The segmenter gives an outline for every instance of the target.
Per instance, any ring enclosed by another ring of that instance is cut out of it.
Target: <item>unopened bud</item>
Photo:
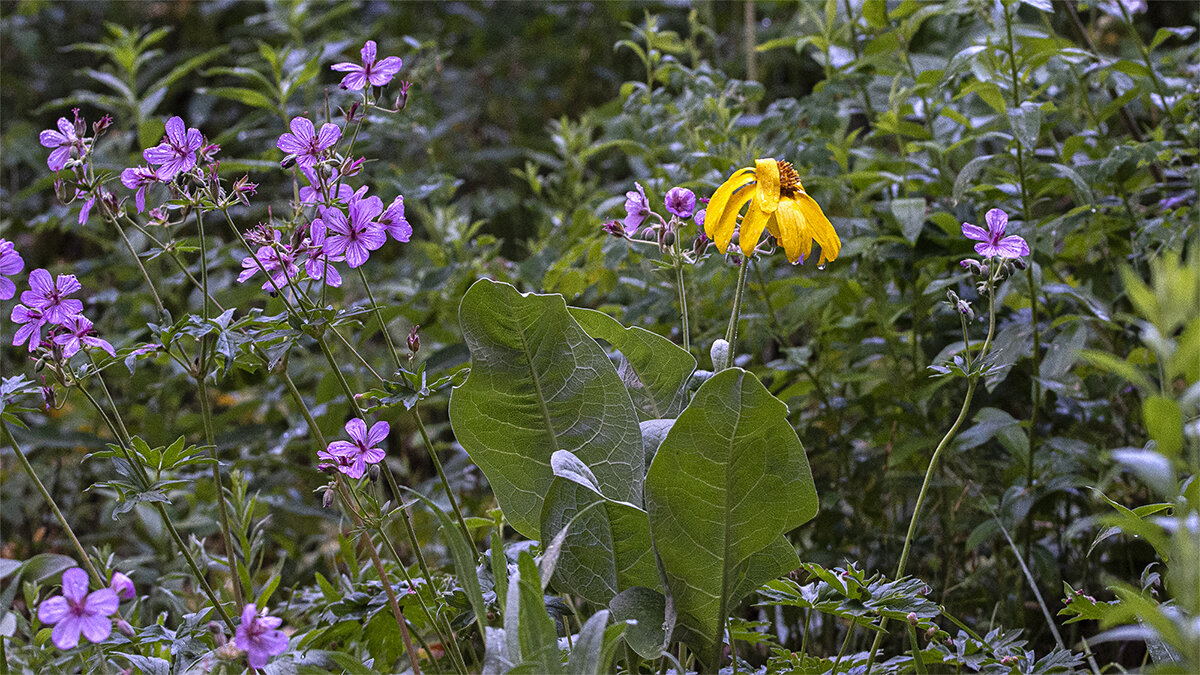
[[[119,632],[127,637],[131,638],[135,636],[135,632],[132,626],[125,620],[122,619],[117,621],[116,626]]]
[[[323,491],[322,500],[322,508],[330,508],[334,501],[335,496],[333,490],[327,488]]]
[[[968,319],[973,320],[975,317],[973,310],[969,302],[959,299],[956,305],[957,311],[966,316]]]
[[[294,165],[297,161],[297,157],[292,154],[288,154],[280,161],[280,165],[281,169],[287,169]]]
[[[349,110],[344,112],[344,117],[348,123],[353,123],[357,121],[357,114],[361,104],[359,101],[355,101],[351,106]]]
[[[617,238],[626,238],[627,235],[621,222],[617,220],[613,220],[604,223],[601,228],[610,235]]]
[[[113,122],[113,118],[109,115],[106,114],[99,120],[93,124],[93,133],[98,136],[110,127]]]
[[[405,108],[407,104],[409,88],[411,87],[413,83],[408,81],[401,81],[399,93],[396,102],[396,109],[401,110]]]
[[[713,365],[714,371],[724,368],[729,360],[730,354],[730,346],[729,342],[723,339],[716,339],[713,343],[710,349],[710,355]]]
[[[418,331],[419,329],[419,325],[414,325],[409,331],[407,339],[407,344],[410,351],[414,356],[419,351],[420,347],[420,340]]]
[[[341,176],[345,177],[357,175],[361,171],[365,161],[365,157],[361,157],[357,159],[353,159],[347,158],[342,164],[340,171]]]
[[[79,108],[73,108],[72,111],[74,115],[74,126],[77,136],[84,136],[86,133],[86,122],[82,116]]]
[[[369,468],[367,473],[369,480],[373,483],[378,482],[381,472],[379,464],[372,464]]]
[[[704,254],[711,242],[711,240],[704,232],[700,232],[695,238],[693,246],[693,251],[698,258]]]
[[[914,627],[918,625],[919,620],[916,614],[912,612],[909,612],[906,617],[907,621]]]
[[[1028,267],[1028,263],[1022,258],[1015,258],[1011,260],[1015,266],[1021,270],[1024,270]]]
[[[665,235],[663,241],[664,245],[669,246],[673,246],[675,242],[676,238],[674,231],[668,231]]]
[[[937,629],[936,625],[931,625],[929,629],[926,632],[926,637],[928,640],[932,640],[936,637],[937,633]]]

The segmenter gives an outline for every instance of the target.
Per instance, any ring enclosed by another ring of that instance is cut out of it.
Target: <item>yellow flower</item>
[[[743,254],[752,255],[764,228],[781,243],[789,260],[795,264],[810,256],[813,239],[821,246],[819,266],[837,258],[841,245],[838,235],[818,204],[804,190],[797,172],[790,163],[767,158],[756,160],[755,167],[740,169],[718,188],[708,203],[704,228],[718,249],[724,254],[732,239],[738,216],[744,206],[750,205],[741,221],[739,240]]]

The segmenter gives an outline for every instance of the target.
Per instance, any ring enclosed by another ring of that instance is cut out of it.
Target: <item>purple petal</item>
[[[59,132],[52,130],[42,130],[39,135],[39,141],[41,145],[47,148],[57,148],[70,142],[68,138]]]
[[[975,225],[967,223],[962,223],[962,234],[969,239],[980,241],[989,241],[988,232]]]
[[[327,451],[334,455],[352,456],[357,454],[360,447],[348,441],[338,440],[329,444]]]
[[[144,187],[139,188],[135,194],[135,202],[137,213],[140,214],[144,212],[145,208],[145,198],[146,188]]]
[[[361,49],[360,55],[364,66],[374,63],[377,55],[377,49],[376,42],[372,40],[368,40]]]
[[[41,329],[45,322],[34,322],[24,324],[14,333],[13,346],[18,346],[25,343],[28,339],[28,351],[33,352],[41,343]]]
[[[358,235],[357,239],[370,251],[379,250],[386,242],[387,238],[386,231],[382,226],[377,223],[369,223]]]
[[[77,602],[83,601],[87,597],[88,589],[88,575],[83,569],[76,567],[67,570],[63,573],[62,582],[63,596],[70,600]]]
[[[284,133],[277,139],[277,147],[286,153],[291,154],[301,154],[307,150],[307,146],[300,141],[296,136],[290,133]]]
[[[349,210],[350,218],[353,223],[357,224],[372,220],[383,211],[383,207],[381,199],[377,196],[370,196],[372,197],[354,200],[350,203]]]
[[[366,443],[368,447],[374,446],[386,439],[390,430],[390,426],[386,421],[381,421],[376,423],[371,427],[367,436]]]
[[[402,68],[403,63],[401,57],[390,56],[377,63],[372,69],[373,75],[383,74],[388,76],[389,80],[393,76]]]
[[[97,337],[89,336],[81,338],[82,342],[91,346],[102,349],[110,355],[115,357],[115,351],[113,346],[107,341]]]
[[[377,463],[383,460],[385,456],[385,452],[381,449],[377,448],[370,448],[362,453],[361,457],[364,463],[371,464]]]
[[[61,650],[67,650],[72,649],[78,645],[82,628],[80,619],[74,615],[70,615],[59,622],[54,628],[52,632],[52,642]]]
[[[60,294],[65,295],[70,295],[79,291],[82,287],[76,276],[72,274],[60,274],[57,278],[57,288]]]
[[[998,255],[1008,258],[1016,258],[1029,255],[1030,250],[1025,240],[1021,236],[1013,235],[1004,238],[998,243],[997,247]]]
[[[103,641],[111,635],[112,629],[112,619],[107,615],[88,615],[80,618],[80,623],[83,635],[92,643],[98,643]]]
[[[367,85],[367,79],[364,71],[360,69],[346,75],[342,80],[339,85],[342,89],[351,90],[361,90]]]
[[[170,145],[164,143],[154,147],[143,150],[143,157],[148,163],[155,164],[162,164],[172,160],[176,157],[176,153]]]
[[[243,609],[241,619],[242,626],[247,627],[252,623],[253,623],[257,614],[257,608],[255,604],[246,604]],[[247,649],[239,642],[238,646],[242,649]]]
[[[0,277],[0,300],[7,300],[12,298],[15,294],[16,286],[12,281],[4,277]]]
[[[332,65],[331,70],[338,72],[345,72],[362,71],[363,69],[361,65],[356,63],[344,62]]]
[[[192,152],[200,149],[203,144],[203,137],[199,130],[194,128],[189,128],[186,135],[186,141],[183,147],[185,151]]]
[[[100,616],[109,617],[117,611],[119,604],[119,597],[117,593],[110,588],[105,588],[93,592],[87,596],[86,605],[89,612]],[[93,642],[98,641],[93,639]]]
[[[339,127],[332,123],[325,123],[321,128],[317,140],[317,147],[323,150],[332,146],[337,142],[341,135],[341,131]]]
[[[51,294],[54,290],[54,281],[47,269],[39,268],[32,271],[27,279],[31,290],[27,293],[34,293],[38,296],[43,296]],[[25,299],[26,294],[22,292],[22,302],[35,307],[34,303]]]
[[[67,334],[55,336],[53,341],[62,347],[63,356],[68,359],[78,352],[81,347],[79,338],[73,335]]]
[[[65,597],[59,596],[54,596],[42,602],[38,607],[37,616],[39,621],[48,625],[57,623],[67,616],[69,609],[69,604]]]
[[[985,257],[994,257],[999,254],[999,250],[994,245],[987,241],[978,243],[974,247],[976,252]]]
[[[362,243],[356,242],[351,242],[345,250],[346,261],[349,267],[353,268],[357,268],[364,264],[369,258],[369,250]]]
[[[355,459],[349,467],[343,466],[338,468],[345,474],[356,479],[361,478],[364,474],[366,469],[366,465],[362,458],[360,457]]]
[[[178,146],[183,146],[186,139],[185,134],[186,134],[185,125],[182,119],[177,116],[169,118],[165,125],[166,136],[174,144]]]
[[[315,130],[312,122],[304,117],[297,117],[292,119],[290,124],[290,128],[297,140],[306,145],[315,137]]]
[[[58,171],[62,169],[70,158],[70,145],[65,145],[51,152],[47,159],[47,166],[53,171]]]
[[[354,418],[347,422],[345,426],[345,431],[349,436],[360,444],[362,444],[367,440],[368,432],[365,421],[360,418]]]
[[[76,139],[76,134],[74,124],[65,117],[61,117],[55,122],[58,129],[67,139],[72,140]]]
[[[332,264],[327,264],[324,270],[323,277],[326,284],[332,287],[340,287],[342,284],[342,278],[336,268]]]
[[[988,211],[985,215],[985,221],[987,224],[993,241],[997,240],[1004,235],[1008,221],[1008,215],[1001,209],[995,208]]]

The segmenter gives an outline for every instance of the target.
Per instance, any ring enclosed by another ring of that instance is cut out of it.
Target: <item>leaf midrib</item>
[[[533,363],[533,356],[525,335],[525,323],[517,321],[517,333],[520,338],[522,349],[525,355],[527,364],[537,395],[539,406],[542,412],[544,421],[549,432],[549,435],[554,452],[561,449],[558,444],[556,430],[552,423],[540,380]]]

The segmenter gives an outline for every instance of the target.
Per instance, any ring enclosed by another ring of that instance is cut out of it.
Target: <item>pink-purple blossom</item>
[[[374,464],[383,460],[385,451],[375,446],[385,440],[390,430],[389,423],[381,421],[376,423],[368,431],[365,421],[359,418],[348,421],[344,428],[353,441],[333,441],[323,453],[318,453],[319,458],[334,461],[338,470],[353,478],[361,478],[365,472],[367,464]]]
[[[158,181],[157,172],[150,168],[141,166],[123,169],[120,177],[121,181],[128,189],[136,190],[135,201],[137,213],[142,213],[145,209],[145,193],[148,186]]]
[[[54,148],[47,159],[47,166],[54,171],[58,171],[62,169],[70,158],[71,149],[82,145],[75,129],[74,124],[64,117],[60,117],[56,122],[57,130],[42,130],[39,135],[39,141],[43,147]]]
[[[310,235],[302,242],[306,257],[304,264],[306,273],[310,279],[322,281],[332,287],[341,287],[342,279],[339,272],[331,263],[336,262],[341,262],[345,259],[340,256],[329,256],[324,250],[325,235],[326,231],[321,221],[317,218],[310,227]]]
[[[7,300],[14,297],[16,288],[15,283],[6,277],[21,272],[24,268],[24,262],[22,257],[15,249],[14,243],[6,239],[0,238],[0,300]]]
[[[349,206],[349,218],[337,208],[328,208],[323,210],[321,219],[324,232],[324,251],[331,256],[344,256],[350,268],[357,268],[368,260],[370,252],[379,249],[387,241],[384,226],[374,220],[383,210],[382,202],[378,197],[373,196],[365,199],[352,199]]]
[[[261,245],[253,255],[243,258],[242,263],[243,270],[237,278],[238,283],[243,283],[260,271],[265,271],[269,278],[261,285],[264,291],[275,292],[287,286],[289,278],[295,279],[299,273],[294,254],[290,247],[281,243],[279,231],[272,231],[273,243]]]
[[[290,155],[294,155],[296,159],[296,164],[302,168],[312,168],[320,159],[320,155],[326,150],[330,148],[340,139],[341,129],[332,123],[324,123],[318,133],[311,121],[304,117],[296,117],[291,120],[289,133],[282,134],[277,141],[277,147]]]
[[[56,281],[47,270],[39,268],[30,273],[28,281],[31,289],[21,294],[21,302],[30,308],[40,310],[46,322],[54,324],[62,324],[68,318],[81,312],[83,307],[80,300],[66,297],[80,290],[81,286],[74,274],[59,274]]]
[[[102,349],[111,356],[115,356],[115,350],[110,343],[94,335],[93,323],[82,315],[68,317],[62,326],[67,332],[61,332],[55,335],[53,341],[62,347],[64,357],[69,358],[74,355],[85,345]]]
[[[117,595],[120,600],[133,600],[136,596],[136,589],[132,580],[126,575],[116,570],[112,575],[110,587]]]
[[[1017,258],[1028,255],[1030,250],[1025,240],[1018,235],[1004,236],[1008,221],[1008,215],[1001,209],[995,208],[988,211],[985,215],[985,220],[988,226],[988,231],[969,223],[962,223],[962,234],[970,239],[980,241],[974,247],[976,252],[986,257]]]
[[[402,67],[402,61],[399,57],[391,56],[376,62],[377,50],[375,41],[369,39],[361,50],[361,64],[346,62],[336,64],[331,67],[333,71],[347,73],[343,78],[339,86],[343,89],[354,90],[362,90],[369,83],[374,86],[383,86],[388,84]]]
[[[64,650],[72,649],[78,645],[81,633],[91,643],[100,643],[110,636],[112,629],[111,615],[117,611],[119,604],[118,594],[108,587],[89,593],[88,575],[83,569],[77,567],[64,571],[62,579],[62,595],[49,598],[38,606],[38,618],[42,623],[55,625],[50,637],[57,648]]]
[[[668,212],[682,219],[686,219],[692,217],[696,206],[696,196],[692,191],[686,188],[678,187],[674,187],[665,194],[665,206]]]
[[[282,622],[280,618],[269,616],[264,608],[262,615],[259,613],[255,604],[246,604],[242,612],[241,623],[236,630],[235,645],[246,653],[249,666],[255,669],[264,668],[271,657],[281,654],[287,649],[288,637],[278,629]]]
[[[623,222],[626,234],[632,236],[651,213],[647,197],[640,183],[635,183],[636,191],[632,190],[626,193],[626,199],[624,207],[626,212],[626,216]]]
[[[411,240],[412,229],[405,217],[403,196],[397,196],[389,206],[385,209],[380,217],[379,221],[396,241],[407,242]]]
[[[11,321],[15,324],[19,324],[19,328],[14,333],[12,346],[19,346],[28,342],[28,351],[32,352],[41,345],[41,329],[47,323],[41,310],[36,308],[31,308],[18,304],[13,309],[10,316]]]
[[[160,165],[156,170],[157,179],[165,182],[174,179],[177,175],[191,170],[196,164],[196,153],[203,145],[203,138],[198,129],[186,128],[182,119],[176,116],[169,119],[165,126],[166,133],[162,142],[157,146],[144,150],[143,157],[150,165]]]

